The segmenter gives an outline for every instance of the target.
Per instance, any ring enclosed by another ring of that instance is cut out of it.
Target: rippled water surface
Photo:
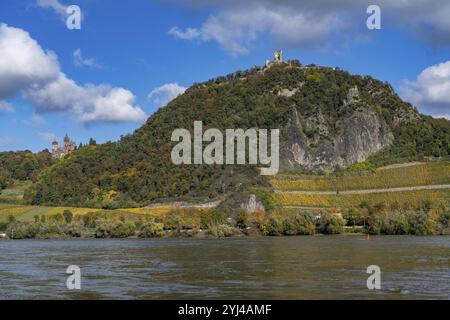
[[[0,299],[8,299],[203,299],[382,299],[450,299],[450,237],[396,237],[392,236],[374,237],[370,242],[358,236],[316,236],[312,237],[249,238],[215,240],[209,239],[103,240],[47,241],[30,240],[22,241],[0,241]],[[77,291],[66,290],[66,270],[69,265],[79,265],[82,275],[82,289]],[[381,268],[382,290],[369,291],[366,286],[367,275],[366,268],[370,265],[377,265]]]

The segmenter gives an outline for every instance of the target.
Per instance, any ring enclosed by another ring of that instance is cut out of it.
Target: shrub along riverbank
[[[352,233],[429,235],[450,234],[450,209],[443,207],[433,207],[427,202],[416,208],[392,206],[388,208],[381,204],[373,206],[363,203],[359,206],[341,211],[335,209],[323,210],[310,210],[288,209],[267,212],[261,211],[250,214],[242,210],[229,217],[228,213],[217,210],[172,209],[163,214],[148,214],[112,211],[98,211],[76,216],[69,210],[50,216],[35,216],[32,222],[17,221],[13,214],[0,224],[0,231],[10,238],[19,239],[56,239],[79,238],[118,238],[139,237],[143,238],[164,237],[213,237],[217,238],[235,236],[279,236]]]

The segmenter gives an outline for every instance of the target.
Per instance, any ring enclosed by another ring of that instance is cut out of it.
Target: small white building
[[[0,239],[2,239],[7,238],[7,234],[5,233],[0,233]]]

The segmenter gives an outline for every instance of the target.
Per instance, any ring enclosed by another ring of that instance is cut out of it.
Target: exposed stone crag
[[[319,107],[315,108],[312,114],[304,117],[299,113],[300,108],[294,104],[290,109],[286,125],[283,132],[283,139],[281,147],[281,165],[283,170],[322,171],[331,171],[338,167],[345,167],[357,162],[365,161],[370,156],[391,144],[394,138],[392,133],[382,116],[374,111],[373,107],[366,105],[362,111],[358,108],[347,116],[341,118],[334,123],[329,123]],[[346,98],[342,104],[343,108],[356,103],[361,103],[359,89],[355,87],[350,89]]]

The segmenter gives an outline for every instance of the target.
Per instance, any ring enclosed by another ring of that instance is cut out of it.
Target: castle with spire
[[[52,144],[52,157],[55,159],[60,159],[64,157],[75,150],[76,146],[74,142],[69,138],[67,134],[66,134],[64,138],[64,145],[60,148],[59,145],[58,141],[53,141]]]

